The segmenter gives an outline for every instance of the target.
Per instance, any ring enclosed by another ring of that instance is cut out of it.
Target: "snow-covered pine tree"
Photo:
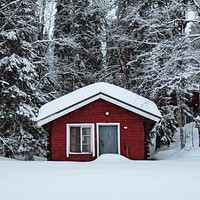
[[[197,76],[199,70],[198,57],[198,53],[192,50],[189,38],[185,33],[185,29],[187,24],[186,15],[190,1],[185,0],[149,1],[138,1],[130,0],[128,1],[116,1],[117,5],[116,18],[108,25],[107,38],[107,73],[110,80],[114,83],[130,89],[139,94],[155,101],[163,112],[164,118],[161,122],[159,127],[160,145],[167,145],[173,141],[175,127],[179,122],[179,126],[183,125],[183,121],[184,117],[177,117],[180,110],[182,114],[186,113],[191,117],[190,111],[186,103],[191,95],[187,90],[188,87]],[[179,100],[176,99],[178,95]]]
[[[130,0],[128,1],[116,1],[116,18],[108,24],[107,37],[107,56],[108,74],[112,75],[108,79],[112,79],[115,84],[120,85],[129,89],[133,90],[133,86],[137,87],[137,79],[140,74],[141,77],[141,71],[143,64],[143,60],[148,57],[147,52],[151,49],[154,44],[153,42],[149,42],[151,36],[149,31],[150,29],[147,16],[150,10],[152,10],[150,1],[140,1]]]
[[[106,28],[106,70],[105,74],[106,76],[105,80],[107,81],[123,87],[128,88],[130,87],[129,82],[130,70],[130,66],[128,65],[127,64],[129,60],[131,48],[129,37],[129,33],[132,31],[129,27],[128,22],[123,20],[127,15],[129,6],[131,1],[115,1],[114,3],[115,7],[113,9],[113,17],[107,18],[106,23],[105,30]]]
[[[101,64],[102,60],[101,45],[100,37],[101,27],[101,14],[99,8],[88,0],[73,0],[69,1],[63,0],[57,0],[57,12],[55,16],[55,25],[54,30],[55,46],[54,50],[55,54],[55,66],[57,71],[58,77],[58,81],[60,88],[60,94],[65,94],[77,88],[91,83],[96,81],[96,77],[98,73],[102,66]]]
[[[7,157],[13,157],[19,155],[26,159],[33,159],[33,155],[40,155],[46,153],[46,138],[41,129],[38,129],[33,119],[35,118],[38,110],[38,106],[41,102],[41,98],[38,98],[38,93],[36,90],[36,86],[38,78],[37,69],[33,64],[33,60],[36,54],[31,44],[37,39],[37,26],[35,12],[36,14],[36,0],[28,0],[24,1],[18,0],[2,0],[0,7],[0,103],[1,101],[0,110],[0,154],[4,155]]]
[[[190,92],[187,90],[197,76],[199,69],[198,56],[192,49],[190,39],[185,33],[185,29],[187,24],[186,15],[188,8],[188,1],[180,1],[159,1],[156,5],[155,0],[151,11],[148,15],[150,31],[150,35],[155,37],[149,37],[149,42],[154,43],[154,45],[148,53],[148,57],[143,62],[143,71],[142,75],[139,79],[139,85],[137,86],[138,92],[144,96],[148,97],[152,100],[155,101],[162,111],[164,118],[162,121],[160,128],[160,145],[170,143],[172,140],[174,126],[178,125],[181,131],[181,147],[184,148],[185,138],[182,128],[185,122],[185,115],[192,117],[187,102],[191,96]]]

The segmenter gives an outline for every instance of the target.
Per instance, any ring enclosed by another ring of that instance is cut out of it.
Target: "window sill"
[[[87,154],[94,154],[91,152],[80,152],[82,153],[74,152],[69,152],[70,156],[71,154],[74,155]]]

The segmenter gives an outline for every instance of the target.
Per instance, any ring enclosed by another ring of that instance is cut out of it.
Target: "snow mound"
[[[94,161],[92,162],[101,163],[127,163],[132,161],[123,156],[116,154],[103,154],[100,156]]]
[[[200,148],[198,149],[194,149],[186,150],[188,149],[179,150],[175,155],[171,157],[171,159],[175,159],[180,160],[178,159],[185,160],[189,160],[187,161],[196,160],[196,161],[199,160],[200,162]]]
[[[0,161],[14,161],[14,159],[4,157],[0,156]]]
[[[198,160],[199,162],[200,158],[200,154],[199,139],[198,129],[195,127],[195,123],[193,122],[191,123],[189,123],[184,126],[184,132],[186,137],[186,141],[184,149],[181,149],[180,146],[181,146],[180,141],[180,132],[178,128],[177,129],[175,137],[174,136],[175,142],[170,144],[170,147],[161,147],[152,157],[152,159],[157,160]]]
[[[166,159],[171,160],[200,160],[200,148],[198,149],[189,149],[191,150],[183,149],[182,150],[179,148],[175,148],[177,149],[171,149],[157,152],[153,157],[152,159],[159,160],[168,160]]]

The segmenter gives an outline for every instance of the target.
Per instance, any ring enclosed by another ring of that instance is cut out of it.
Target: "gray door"
[[[111,125],[107,126],[99,126],[99,155],[109,153],[118,154],[118,139],[117,126],[115,125]]]

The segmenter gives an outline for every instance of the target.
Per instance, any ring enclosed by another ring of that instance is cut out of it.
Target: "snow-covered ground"
[[[15,161],[3,158],[0,162],[0,199],[5,200],[94,200],[180,200],[200,200],[200,148],[191,146],[181,151],[174,143],[170,150],[165,149],[155,154],[155,158],[162,158],[162,160],[146,161],[131,161],[118,155],[105,155],[101,156],[96,160],[92,162],[81,163],[77,162],[68,162],[24,161]],[[197,136],[197,130],[193,134]]]

